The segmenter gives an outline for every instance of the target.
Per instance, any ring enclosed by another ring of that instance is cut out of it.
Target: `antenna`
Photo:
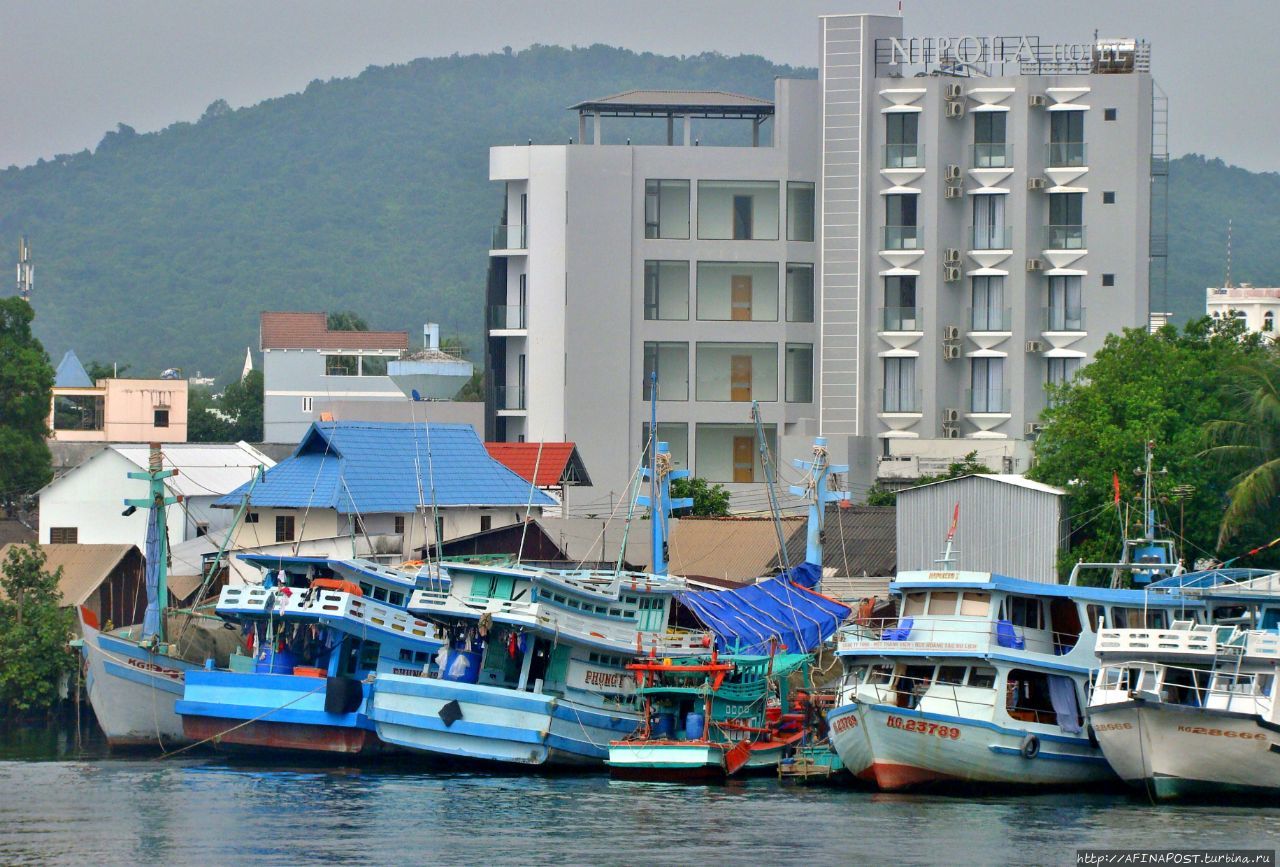
[[[34,271],[31,259],[31,249],[30,244],[26,236],[21,236],[19,246],[19,254],[17,266],[17,293],[20,298],[30,303],[34,279],[33,275]]]
[[[1233,221],[1229,217],[1226,250],[1226,272],[1224,288],[1232,288],[1232,243]]]

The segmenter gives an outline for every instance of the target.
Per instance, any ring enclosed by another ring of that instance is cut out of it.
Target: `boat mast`
[[[636,498],[637,505],[649,507],[651,524],[652,563],[650,571],[658,575],[666,575],[668,567],[669,518],[673,509],[693,507],[693,498],[682,498],[674,500],[670,497],[670,481],[677,479],[688,478],[688,470],[673,470],[668,442],[658,442],[656,414],[657,374],[654,370],[650,375],[650,395],[651,407],[650,436],[647,444],[650,449],[650,465],[642,470],[643,476],[649,483],[650,493]]]
[[[803,485],[789,487],[790,493],[796,496],[807,498],[810,502],[806,542],[806,562],[819,566],[819,576],[815,589],[820,588],[825,522],[826,503],[849,499],[849,491],[829,491],[826,486],[830,473],[848,473],[848,465],[832,465],[828,463],[827,438],[819,436],[814,439],[813,450],[814,460],[793,459],[793,466],[807,472]]]
[[[167,567],[169,557],[166,512],[168,506],[182,501],[181,495],[167,496],[164,480],[179,475],[179,469],[163,470],[163,454],[159,443],[151,443],[147,472],[128,472],[128,478],[149,481],[148,498],[124,499],[126,516],[139,508],[148,508],[148,543],[155,533],[155,545],[148,544],[146,568],[148,572],[147,588],[148,604],[144,618],[143,639],[152,638],[156,644],[165,642],[165,612],[168,606]]]
[[[765,472],[771,515],[777,540],[780,563],[784,570],[790,569],[790,565],[781,520],[781,513],[777,497],[776,482],[773,463],[764,434],[758,401],[752,400],[752,413],[762,466]]]

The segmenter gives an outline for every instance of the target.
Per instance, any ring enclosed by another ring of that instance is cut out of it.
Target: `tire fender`
[[[1037,757],[1040,750],[1040,740],[1035,734],[1026,734],[1023,739],[1020,748],[1020,753],[1024,759],[1033,759]]]

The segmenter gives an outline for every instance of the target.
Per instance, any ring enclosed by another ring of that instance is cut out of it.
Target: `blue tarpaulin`
[[[148,514],[148,526],[145,547],[146,568],[145,579],[147,606],[145,610],[142,633],[144,638],[158,634],[160,630],[159,590],[160,550],[160,539],[158,527],[160,520],[160,511],[153,506]]]
[[[686,592],[677,596],[716,636],[717,648],[724,652],[766,655],[774,652],[811,653],[834,633],[851,612],[849,607],[797,585],[812,585],[821,574],[818,566],[804,563],[778,576],[733,590]]]

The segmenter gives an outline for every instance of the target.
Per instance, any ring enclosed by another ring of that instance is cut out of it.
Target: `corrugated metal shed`
[[[45,544],[39,546],[46,558],[44,570],[51,573],[63,569],[58,586],[65,606],[84,604],[89,598],[131,552],[136,552],[136,546],[128,544]],[[7,558],[12,545],[5,545],[0,550],[0,563]]]
[[[1062,503],[1063,491],[1015,476],[974,475],[903,490],[897,494],[897,532],[898,572],[936,569],[957,502],[960,511],[955,541],[956,568],[989,572],[1045,583],[1057,583],[1056,560],[1067,529]]]
[[[269,468],[275,465],[273,460],[245,442],[230,444],[192,443],[167,443],[162,448],[164,469],[178,468],[180,474],[166,480],[166,487],[187,498],[227,494],[252,479],[254,473],[260,465]],[[142,444],[123,444],[110,447],[143,470],[148,467],[150,446]]]
[[[674,524],[669,545],[669,571],[674,574],[700,576],[745,582],[777,572],[779,548],[775,526],[771,518],[681,518]],[[798,518],[784,518],[783,533],[790,551],[795,549],[790,540],[799,529],[801,536],[797,563],[803,560],[804,552],[803,536],[805,520]]]

